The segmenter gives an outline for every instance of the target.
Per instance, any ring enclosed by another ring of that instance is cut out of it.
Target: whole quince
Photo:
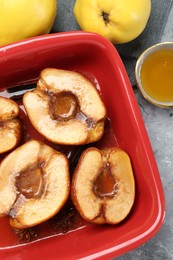
[[[130,41],[134,39],[142,33],[145,28],[149,18],[151,10],[151,0],[93,0],[76,0],[74,8],[74,14],[79,25],[83,30],[98,33],[110,40],[113,43],[125,43]]]
[[[44,34],[49,33],[53,25],[54,20],[55,20],[57,4],[56,5],[56,0],[1,0],[0,3],[0,46],[24,39],[34,36],[40,35]]]

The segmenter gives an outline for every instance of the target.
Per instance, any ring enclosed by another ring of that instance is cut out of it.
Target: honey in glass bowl
[[[172,48],[168,48],[168,43],[161,44],[155,45],[144,52],[139,58],[136,65],[136,77],[139,88],[145,98],[149,101],[154,104],[162,107],[166,107],[173,106],[173,43],[171,44]]]

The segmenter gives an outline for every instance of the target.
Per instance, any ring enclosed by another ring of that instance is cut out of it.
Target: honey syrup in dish
[[[140,74],[141,82],[146,93],[152,98],[157,101],[162,102],[169,102],[173,101],[173,49],[161,49],[149,55],[148,56],[143,63]]]

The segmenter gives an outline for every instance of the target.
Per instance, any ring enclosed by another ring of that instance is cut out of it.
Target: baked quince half
[[[47,68],[42,71],[35,89],[26,93],[23,98],[23,103],[29,118],[32,124],[40,134],[52,142],[67,145],[76,145],[89,143],[97,141],[102,137],[104,130],[104,122],[106,114],[106,109],[94,85],[90,81],[80,74],[76,72],[69,71],[51,68]]]
[[[4,153],[16,147],[19,142],[21,138],[21,125],[20,121],[18,117],[19,113],[19,108],[17,103],[10,99],[4,97],[0,97],[0,154]]]
[[[9,215],[10,217],[10,225],[14,228],[22,229],[34,226],[45,221],[55,215],[62,207],[68,198],[70,186],[69,182],[69,168],[68,161],[65,155],[40,142],[35,140],[31,140],[17,148],[6,157],[3,160],[0,165],[0,216]]]
[[[71,194],[72,200],[76,208],[84,219],[87,221],[99,224],[107,223],[112,224],[116,224],[122,221],[129,213],[134,202],[135,194],[135,185],[133,172],[129,156],[125,151],[117,148],[112,148],[101,150],[92,147],[85,150],[81,156],[73,176],[72,183]]]

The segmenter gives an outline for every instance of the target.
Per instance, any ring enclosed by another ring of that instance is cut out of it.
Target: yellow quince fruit
[[[45,34],[50,32],[54,22],[56,14],[56,9],[57,7],[56,0],[1,0],[0,3],[0,46],[4,45],[24,39],[34,36]]]
[[[151,0],[76,0],[74,7],[74,14],[79,25],[83,30],[93,32],[100,34],[108,39],[113,43],[125,43],[130,41],[134,39],[142,33],[145,28],[149,18],[151,10]]]

